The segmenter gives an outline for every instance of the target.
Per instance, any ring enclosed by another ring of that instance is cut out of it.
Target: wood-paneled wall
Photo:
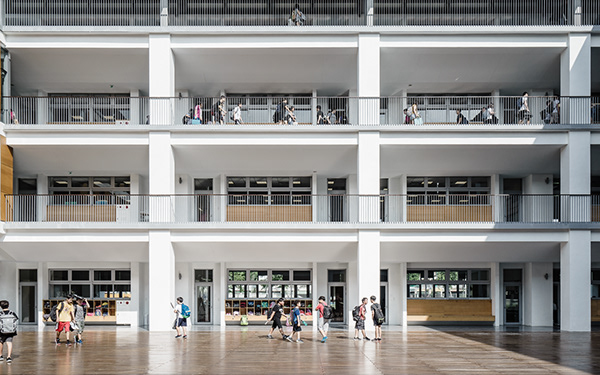
[[[438,299],[409,299],[407,302],[407,317],[409,322],[450,322],[494,322],[495,318],[492,312],[492,303],[491,299],[473,300],[468,300],[458,299],[454,300]]]
[[[13,184],[13,151],[12,147],[8,146],[6,141],[6,137],[0,135],[0,207],[0,219],[5,222],[6,218],[6,195],[14,193]]]
[[[443,205],[437,206],[415,206],[409,205],[407,208],[407,221],[412,222],[492,222],[492,207],[488,205],[474,206],[447,206]]]
[[[279,206],[275,205],[269,206],[234,206],[227,206],[227,221],[238,222],[308,222],[312,221],[312,206],[293,206]]]

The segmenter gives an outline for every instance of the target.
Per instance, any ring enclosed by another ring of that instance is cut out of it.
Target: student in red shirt
[[[318,302],[319,302],[315,310],[318,314],[317,325],[319,331],[323,337],[321,341],[322,343],[326,343],[329,326],[329,322],[332,317],[332,308],[326,304],[324,296],[320,296]]]
[[[365,322],[366,306],[368,301],[369,300],[365,297],[362,298],[362,303],[360,306],[360,314],[359,318],[356,322],[355,329],[355,335],[354,340],[362,340],[359,336],[359,331],[361,332],[364,340],[369,341],[371,340],[366,336],[365,329]]]

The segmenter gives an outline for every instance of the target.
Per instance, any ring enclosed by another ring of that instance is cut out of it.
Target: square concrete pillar
[[[561,303],[560,309],[561,315],[561,330],[574,332],[579,331],[589,332],[591,329],[591,292],[590,288],[591,276],[591,232],[584,230],[572,230],[569,234],[569,241],[561,245],[561,249],[560,253],[561,259],[560,265],[561,269],[560,299]]]
[[[174,314],[170,304],[175,302],[175,255],[171,240],[170,230],[151,230],[149,233],[149,331],[171,331]]]

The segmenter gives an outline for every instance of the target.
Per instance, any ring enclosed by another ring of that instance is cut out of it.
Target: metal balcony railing
[[[108,0],[101,1],[80,0],[4,0],[4,26],[68,26],[159,26],[163,17],[163,25],[176,26],[370,26],[535,26],[600,25],[600,3],[596,0],[411,0],[325,0],[316,2],[307,0]]]
[[[30,223],[41,222],[150,223],[251,223],[311,223],[315,224],[336,223],[364,224],[449,223],[581,223],[600,222],[600,196],[584,195],[509,195],[463,194],[351,195],[328,195],[248,193],[244,194],[217,195],[7,195],[5,202],[5,221],[10,222]]]
[[[2,121],[6,124],[35,125],[106,125],[125,126],[146,124],[163,126],[220,124],[259,125],[269,124],[302,125],[418,125],[422,124],[441,125],[495,125],[542,124],[585,125],[600,122],[600,99],[589,97],[528,97],[525,102],[521,97],[507,96],[420,96],[371,98],[365,97],[324,97],[294,96],[276,97],[270,96],[258,97],[252,96],[228,97],[221,103],[219,98],[202,97],[162,98],[106,96],[50,96],[46,97],[3,97],[2,102]],[[239,106],[240,120],[236,122],[235,109]],[[319,107],[323,115],[319,117]]]

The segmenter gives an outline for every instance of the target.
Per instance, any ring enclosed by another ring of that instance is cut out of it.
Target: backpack
[[[242,315],[240,319],[240,325],[243,326],[247,326],[249,324],[248,321],[248,316],[246,315]]]
[[[267,312],[267,319],[271,319],[270,318],[272,314],[274,309],[274,306],[277,304],[274,302],[272,302]]]
[[[374,319],[378,324],[382,324],[385,320],[385,317],[382,310],[380,305],[377,303],[378,304],[373,304],[372,309],[373,307],[374,315]]]
[[[63,306],[59,311],[58,309],[58,305],[62,306],[63,303],[64,302],[59,303],[59,304],[52,306],[49,316],[50,319],[54,322],[56,322],[58,318],[58,315],[61,311],[62,313]]]
[[[187,305],[183,304],[182,303],[181,309],[181,313],[182,317],[187,319],[188,318],[191,316],[191,311],[189,307]]]
[[[0,334],[11,334],[16,333],[17,329],[18,320],[12,311],[7,311],[9,312],[4,312],[0,313]]]
[[[333,311],[332,307],[328,305],[324,305],[323,308],[323,318],[326,319],[332,319],[333,317]]]
[[[354,321],[359,321],[360,319],[360,309],[361,307],[362,306],[358,305],[354,307],[352,311],[352,317]]]

